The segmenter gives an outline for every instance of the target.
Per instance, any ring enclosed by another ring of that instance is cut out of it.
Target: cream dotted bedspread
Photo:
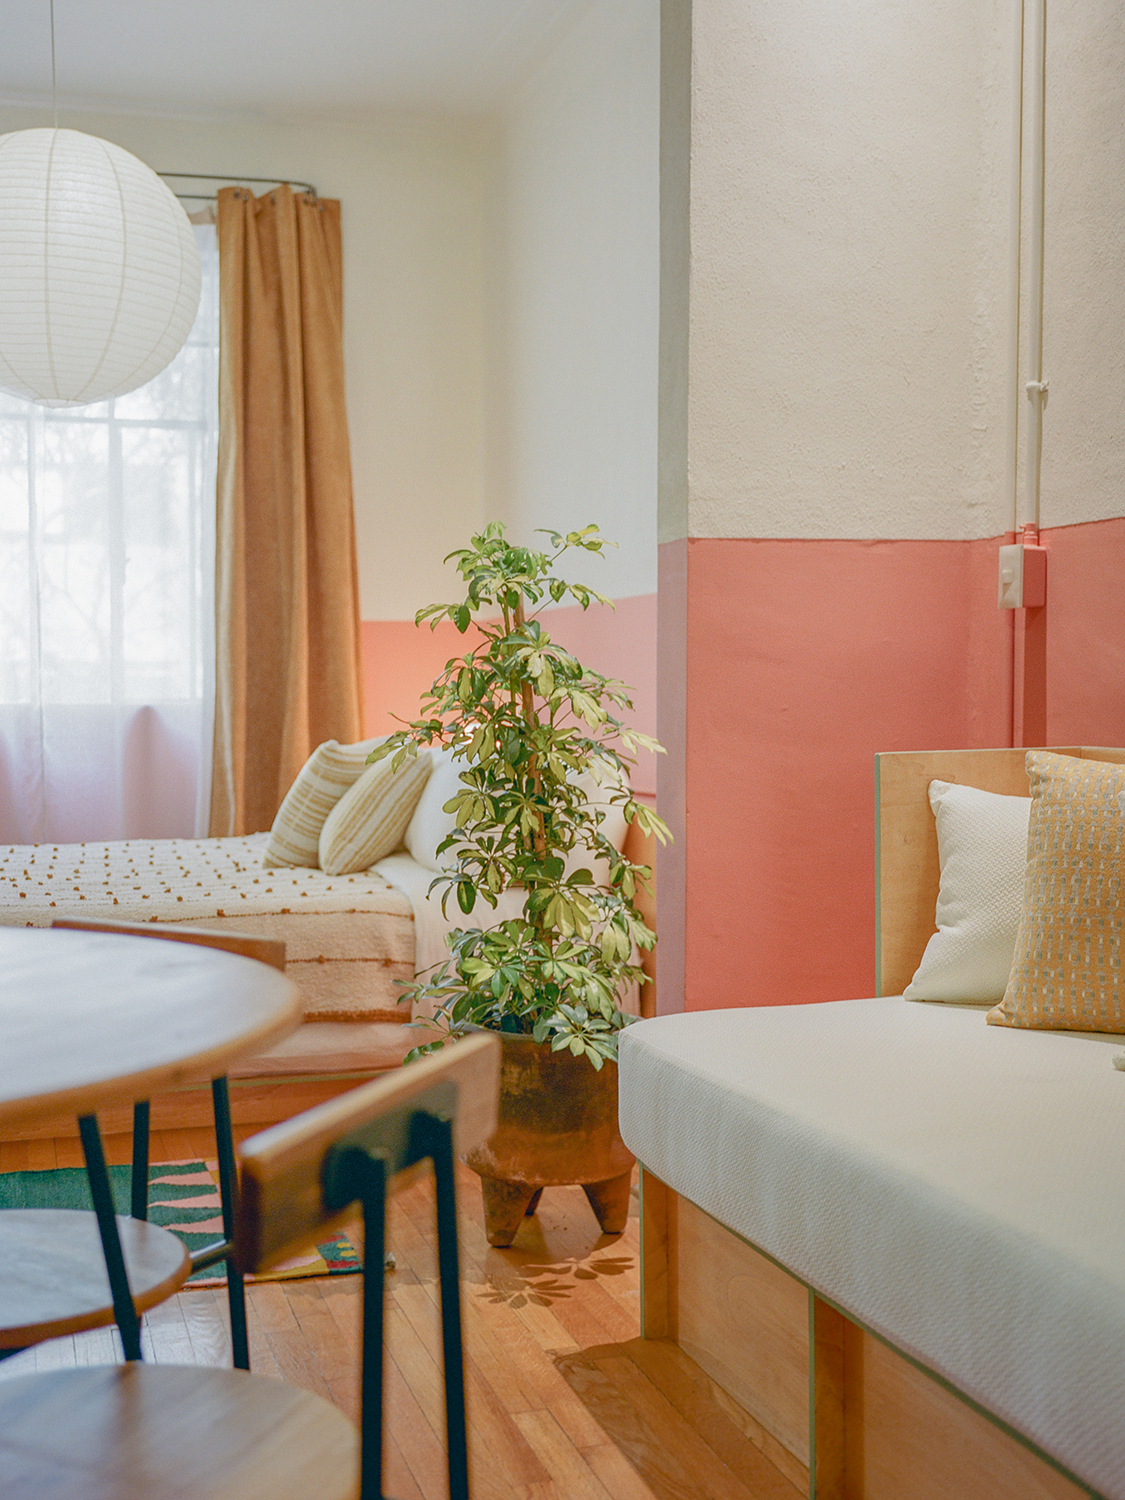
[[[375,871],[331,878],[315,868],[264,868],[261,862],[267,834],[239,838],[143,840],[75,844],[0,846],[0,925],[46,926],[59,917],[110,918],[131,921],[169,921],[279,938],[286,943],[287,970],[302,990],[309,1019],[409,1019],[399,1002],[400,986],[414,975],[414,920],[410,900]]]

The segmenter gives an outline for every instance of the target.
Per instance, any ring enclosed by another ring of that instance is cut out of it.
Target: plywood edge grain
[[[638,1164],[639,1186],[641,1277],[641,1335],[647,1339],[668,1338],[670,1330],[668,1241],[669,1237],[669,1188],[642,1164]]]

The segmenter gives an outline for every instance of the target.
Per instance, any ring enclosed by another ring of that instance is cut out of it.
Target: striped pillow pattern
[[[1125,928],[1125,823],[1117,799],[1125,785],[1125,766],[1033,750],[1026,758],[1032,798],[1023,907],[1011,972],[1003,1001],[987,1014],[989,1023],[1019,1027],[1116,1033],[1125,1032],[1125,996],[1122,984],[1122,939]]]
[[[377,861],[400,847],[406,830],[432,769],[431,756],[423,752],[413,759],[407,758],[396,772],[391,772],[391,757],[369,767],[337,803],[326,819],[319,840],[319,865],[324,872],[333,876],[351,874],[366,870]]]
[[[368,754],[382,742],[382,737],[347,745],[330,740],[317,747],[302,768],[282,803],[274,821],[263,858],[263,865],[272,868],[287,866],[317,867],[320,834],[327,817],[341,798],[365,772]]]

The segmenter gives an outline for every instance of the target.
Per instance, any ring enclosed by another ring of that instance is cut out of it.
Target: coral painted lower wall
[[[661,944],[658,991],[661,1010],[819,1001],[870,994],[874,986],[873,755],[879,750],[1010,744],[1011,615],[995,608],[996,538],[988,541],[814,541],[694,539],[661,547],[660,660],[673,684],[676,657],[686,655],[686,692],[661,696],[661,736],[672,752],[661,768],[660,810],[676,825],[677,847],[659,857],[660,932],[683,930],[683,943]]]
[[[633,688],[633,711],[624,717],[644,733],[656,734],[656,595],[619,599],[615,609],[566,607],[547,611],[542,620],[552,636],[592,669],[625,682]],[[409,621],[364,621],[361,628],[367,735],[385,734],[398,727],[396,721],[418,717],[420,698],[451,657],[462,654],[467,642],[447,620],[431,632],[428,625],[419,628]],[[653,755],[639,756],[634,783],[636,791],[655,795],[656,775]]]
[[[1041,539],[1048,552],[1046,678],[1048,742],[1116,746],[1125,745],[1125,517],[1043,530]]]

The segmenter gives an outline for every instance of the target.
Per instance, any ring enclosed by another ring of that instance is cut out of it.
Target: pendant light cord
[[[57,108],[56,63],[54,9],[54,0],[50,0],[51,61],[52,65],[52,106],[54,129],[58,129]]]

